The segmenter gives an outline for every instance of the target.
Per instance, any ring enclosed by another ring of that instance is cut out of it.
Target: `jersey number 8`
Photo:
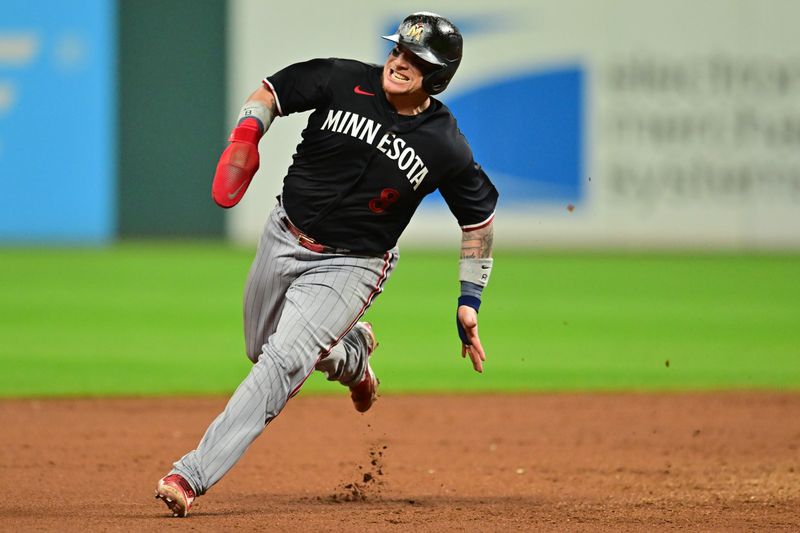
[[[381,192],[379,197],[371,199],[369,203],[369,209],[373,212],[379,214],[384,212],[400,198],[400,194],[397,190],[390,188],[384,188]]]

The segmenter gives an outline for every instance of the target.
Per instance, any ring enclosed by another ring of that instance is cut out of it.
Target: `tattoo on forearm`
[[[469,232],[462,232],[461,258],[487,258],[491,257],[493,242],[493,225],[491,224],[486,227]]]

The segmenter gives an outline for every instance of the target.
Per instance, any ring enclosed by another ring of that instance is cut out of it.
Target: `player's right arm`
[[[250,95],[245,102],[245,106],[251,102],[261,102],[266,108],[270,110],[274,117],[277,113],[277,108],[275,98],[270,90],[262,84],[259,88]]]
[[[328,85],[332,77],[337,59],[315,59],[291,65],[264,79],[262,86],[251,94],[240,112],[239,118],[230,138],[231,143],[222,155],[218,164],[212,187],[212,197],[217,204],[227,208],[236,205],[242,197],[259,166],[258,142],[269,127],[271,122],[275,116],[286,116],[294,112],[305,111],[318,108],[329,100],[330,96]]]
[[[212,185],[212,197],[217,204],[225,208],[233,207],[241,200],[259,166],[258,142],[269,127],[277,112],[276,101],[271,91],[263,85],[250,95],[241,109],[237,123],[229,138],[230,143],[221,156],[216,169]]]

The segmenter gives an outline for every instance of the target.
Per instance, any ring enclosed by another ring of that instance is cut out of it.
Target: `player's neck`
[[[424,91],[416,94],[402,95],[392,94],[386,93],[387,101],[394,107],[398,114],[403,115],[412,116],[417,115],[425,111],[431,104],[430,98]]]

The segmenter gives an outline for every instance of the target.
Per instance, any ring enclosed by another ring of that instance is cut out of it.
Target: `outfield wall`
[[[267,75],[292,62],[320,56],[339,56],[381,62],[389,48],[377,35],[390,32],[409,10],[428,8],[452,17],[466,37],[465,61],[443,99],[454,111],[477,156],[502,191],[496,241],[503,246],[582,247],[658,247],[740,249],[800,249],[800,85],[800,43],[793,25],[800,19],[800,3],[795,0],[669,0],[475,1],[434,0],[401,8],[387,1],[322,3],[308,0],[279,4],[257,0],[165,0],[159,3],[110,0],[0,0],[4,14],[0,19],[0,186],[8,195],[0,211],[0,243],[106,243],[120,236],[216,236],[224,229],[236,241],[253,244],[278,191],[305,121],[303,115],[279,119],[262,145],[263,168],[241,206],[225,213],[209,200],[209,179],[243,99]],[[457,246],[459,231],[440,198],[427,199],[402,243]]]
[[[455,79],[442,99],[453,109],[476,154],[501,191],[496,240],[501,246],[680,247],[743,249],[800,248],[800,110],[800,43],[796,31],[800,3],[793,0],[704,0],[510,1],[440,0],[398,9],[398,3],[357,1],[268,3],[257,0],[232,0],[229,5],[229,117],[231,127],[243,99],[269,74],[290,63],[314,57],[348,57],[381,63],[388,49],[378,35],[391,31],[408,10],[434,10],[452,18],[465,34],[465,58]],[[262,169],[243,203],[228,214],[228,234],[238,242],[254,242],[277,192],[306,120],[303,115],[278,119],[262,145]],[[429,198],[403,238],[402,244],[457,245],[458,229],[440,198]]]

